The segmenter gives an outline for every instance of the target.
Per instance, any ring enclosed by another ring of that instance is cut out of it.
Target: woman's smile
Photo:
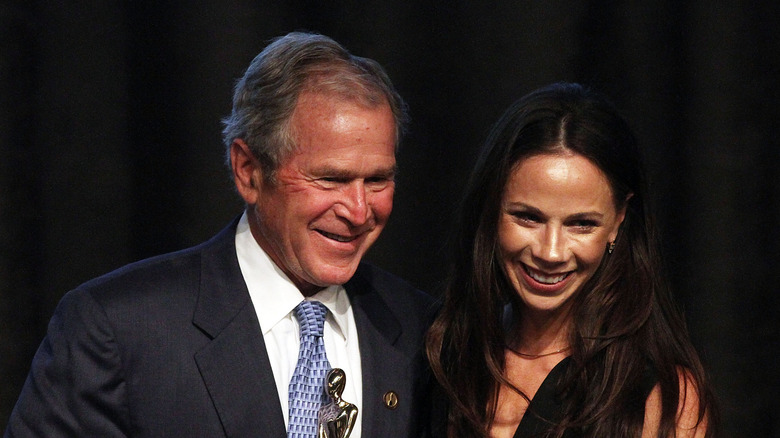
[[[605,254],[608,243],[614,240],[624,216],[624,210],[618,210],[606,176],[591,162],[583,156],[570,153],[534,155],[524,159],[515,166],[508,180],[502,199],[503,210],[499,220],[498,235],[505,271],[517,294],[528,309],[543,311],[556,310],[569,301],[594,274]]]
[[[558,273],[552,274],[546,274],[540,271],[535,270],[527,265],[523,265],[526,272],[532,279],[540,283],[547,284],[556,284],[561,282],[569,276],[571,272]]]

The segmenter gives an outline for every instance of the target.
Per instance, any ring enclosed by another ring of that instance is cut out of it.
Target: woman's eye
[[[599,226],[599,225],[596,221],[588,220],[578,220],[571,223],[572,227],[578,230],[585,231],[590,231]]]
[[[531,213],[523,212],[512,212],[511,215],[520,221],[525,222],[540,222],[540,218],[537,216]]]

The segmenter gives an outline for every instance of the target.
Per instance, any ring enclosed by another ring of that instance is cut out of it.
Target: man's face
[[[297,149],[279,165],[274,183],[266,182],[257,172],[257,203],[249,208],[250,224],[254,237],[275,262],[305,295],[311,295],[325,286],[345,283],[352,277],[363,255],[379,236],[391,213],[394,190],[395,156],[395,125],[391,110],[387,104],[373,108],[367,108],[326,95],[303,92],[290,121]]]

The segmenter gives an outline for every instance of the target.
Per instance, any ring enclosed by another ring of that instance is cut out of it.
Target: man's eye
[[[385,186],[393,180],[391,178],[383,177],[371,177],[373,178],[368,178],[365,180],[365,184],[371,186],[375,186],[380,187]]]

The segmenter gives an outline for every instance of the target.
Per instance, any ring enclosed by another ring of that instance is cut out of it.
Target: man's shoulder
[[[395,296],[401,294],[427,301],[432,301],[432,297],[427,293],[417,288],[404,279],[379,267],[368,262],[361,262],[353,278],[349,283],[358,285],[369,286],[381,294],[389,293]]]
[[[98,301],[121,299],[136,300],[146,295],[169,296],[177,291],[192,291],[197,289],[204,267],[204,259],[209,263],[231,263],[230,259],[235,257],[234,242],[234,225],[230,225],[212,238],[195,246],[174,252],[158,255],[128,264],[110,272],[90,280],[77,287],[71,294],[87,293]]]
[[[436,303],[433,296],[417,288],[402,278],[368,262],[362,262],[353,277],[345,286],[348,292],[353,300],[359,297],[366,299],[378,298],[396,313],[410,317],[416,315],[424,319],[429,319],[431,314],[436,311]]]

